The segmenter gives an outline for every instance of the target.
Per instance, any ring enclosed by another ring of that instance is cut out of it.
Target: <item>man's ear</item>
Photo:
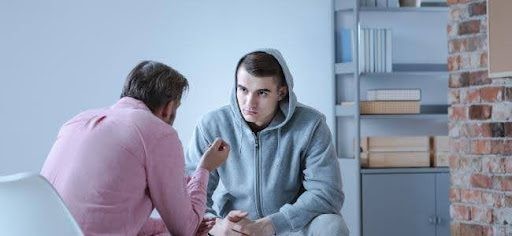
[[[279,88],[278,91],[279,101],[280,101],[285,98],[288,92],[287,86],[283,86]]]
[[[170,101],[163,107],[162,112],[162,116],[167,118],[168,117],[172,114],[173,109],[176,104],[176,101],[172,100],[174,101]]]
[[[161,119],[166,120],[171,112],[172,102],[174,101],[169,101],[169,102],[154,111],[154,114]]]

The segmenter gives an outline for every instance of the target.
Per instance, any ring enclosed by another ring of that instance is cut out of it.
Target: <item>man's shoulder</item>
[[[216,121],[217,122],[228,119],[229,118],[230,120],[232,116],[232,112],[231,109],[229,105],[224,105],[226,106],[223,106],[214,110],[208,112],[204,115],[203,115],[201,119],[201,123],[208,123],[212,121]]]
[[[296,107],[295,110],[295,116],[303,120],[313,121],[315,122],[319,120],[325,120],[325,115],[319,111],[309,106],[302,104],[299,103]]]

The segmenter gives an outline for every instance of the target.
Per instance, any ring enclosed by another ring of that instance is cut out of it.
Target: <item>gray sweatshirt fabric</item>
[[[293,91],[293,79],[285,62],[279,51],[272,49],[257,50],[272,54],[279,62],[285,75],[289,93],[288,100],[284,99],[280,102],[280,109],[269,125],[257,133],[253,133],[244,119],[237,104],[236,93],[236,83],[231,93],[230,104],[205,115],[196,126],[186,154],[186,166],[189,173],[194,171],[203,153],[216,137],[220,137],[229,143],[231,150],[227,161],[210,175],[208,186],[207,212],[223,218],[232,210],[248,211],[250,219],[254,220],[268,216],[271,220],[277,234],[300,230],[315,217],[321,214],[339,214],[344,198],[339,167],[331,135],[323,114],[298,102]],[[211,198],[215,189],[216,191],[215,200]]]

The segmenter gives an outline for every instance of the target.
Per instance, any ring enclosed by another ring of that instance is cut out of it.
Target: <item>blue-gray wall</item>
[[[333,50],[332,1],[325,0],[204,1],[101,1],[97,0],[81,1],[50,0],[46,1],[5,0],[0,3],[0,175],[24,171],[39,171],[62,123],[80,111],[90,108],[110,105],[117,100],[126,74],[139,60],[148,59],[161,61],[174,67],[190,79],[191,89],[184,99],[175,124],[184,145],[188,143],[193,127],[201,115],[210,110],[227,103],[236,61],[246,52],[261,47],[275,47],[282,51],[295,77],[295,89],[300,101],[316,108],[326,114],[331,128],[333,123]]]

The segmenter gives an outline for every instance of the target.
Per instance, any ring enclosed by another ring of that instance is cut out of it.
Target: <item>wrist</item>
[[[265,217],[261,219],[260,220],[261,224],[262,222],[263,230],[265,235],[275,235],[275,231],[272,223],[270,219],[271,218]]]

